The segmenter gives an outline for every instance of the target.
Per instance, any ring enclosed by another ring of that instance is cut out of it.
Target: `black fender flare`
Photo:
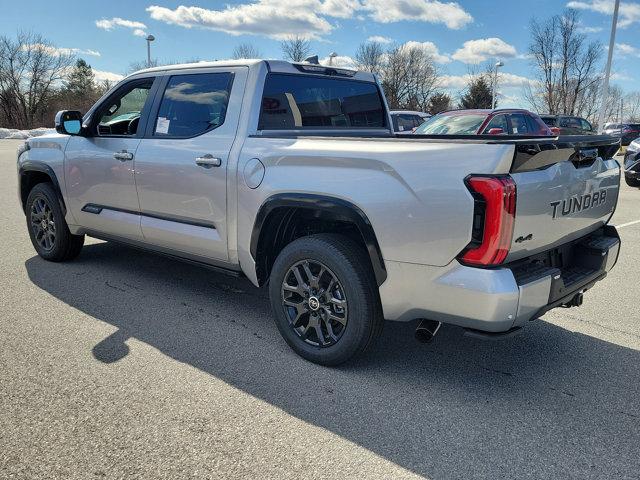
[[[23,211],[25,211],[25,202],[26,198],[23,194],[23,178],[30,172],[38,172],[46,174],[50,179],[58,195],[61,208],[64,214],[66,215],[66,207],[59,182],[57,176],[51,166],[43,162],[30,160],[27,160],[22,163],[19,168],[18,183],[18,190]]]
[[[257,214],[252,231],[250,245],[250,252],[255,262],[257,255],[258,247],[263,226],[271,213],[278,208],[286,207],[311,210],[329,215],[333,219],[354,224],[364,240],[378,286],[382,285],[387,277],[387,273],[381,251],[372,224],[364,212],[357,206],[345,200],[335,197],[323,195],[298,193],[281,193],[269,197],[261,206]]]

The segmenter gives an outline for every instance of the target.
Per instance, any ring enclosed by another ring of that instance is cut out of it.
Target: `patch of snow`
[[[0,139],[26,139],[43,135],[53,133],[55,133],[55,129],[49,128],[41,127],[36,129],[26,130],[10,129],[4,128],[0,128]]]

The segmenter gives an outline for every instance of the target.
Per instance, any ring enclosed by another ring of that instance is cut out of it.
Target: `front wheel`
[[[383,322],[377,286],[368,257],[359,245],[346,237],[333,234],[319,234],[298,239],[286,246],[276,259],[270,277],[269,293],[276,324],[283,337],[295,352],[304,358],[315,363],[330,366],[338,365],[365,351],[380,334]]]
[[[56,192],[50,183],[39,183],[31,190],[26,202],[26,220],[31,241],[39,256],[47,260],[57,262],[70,260],[78,256],[83,246],[84,240],[84,235],[73,235],[69,230]]]

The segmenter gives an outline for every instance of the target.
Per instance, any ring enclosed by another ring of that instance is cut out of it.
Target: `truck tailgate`
[[[617,149],[616,143],[611,139],[607,142],[596,136],[591,144],[569,145],[560,144],[550,150],[523,152],[522,148],[515,156],[511,176],[516,183],[517,197],[515,220],[511,248],[505,262],[517,260],[561,245],[589,234],[607,223],[614,211],[618,199],[620,180],[620,166],[612,157]]]

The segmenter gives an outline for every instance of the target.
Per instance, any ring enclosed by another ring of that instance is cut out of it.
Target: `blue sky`
[[[115,79],[133,62],[146,60],[145,33],[152,33],[157,39],[152,46],[153,56],[165,61],[207,60],[228,58],[237,44],[247,42],[255,44],[266,58],[280,58],[279,39],[286,35],[301,34],[311,37],[313,52],[324,58],[334,50],[346,64],[360,43],[374,36],[394,43],[419,42],[436,58],[447,88],[456,93],[464,85],[464,76],[475,61],[499,58],[504,62],[500,89],[504,96],[501,106],[521,106],[522,84],[532,77],[532,69],[526,56],[529,40],[528,24],[533,14],[542,19],[560,12],[568,5],[579,8],[582,16],[582,28],[589,38],[607,44],[614,0],[460,0],[456,2],[428,0],[246,0],[241,2],[140,0],[97,2],[86,0],[69,0],[61,2],[38,0],[19,2],[3,0],[0,18],[0,34],[13,36],[19,28],[41,33],[59,48],[72,49],[94,67],[99,77]],[[640,2],[627,1],[622,3],[614,60],[614,83],[628,92],[637,89],[636,81],[640,72],[640,40],[636,32],[640,26]]]

